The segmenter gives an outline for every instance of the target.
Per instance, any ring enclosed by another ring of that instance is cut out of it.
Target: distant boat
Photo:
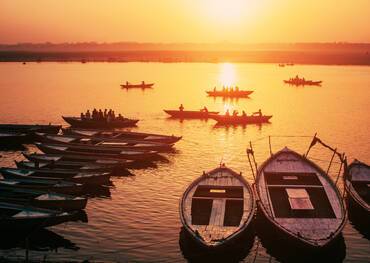
[[[63,119],[73,127],[84,128],[100,128],[109,129],[118,128],[131,127],[136,126],[136,125],[139,120],[133,119],[128,119],[126,118],[122,120],[117,119],[110,121],[109,122],[104,119],[105,120],[86,119],[82,119],[79,117],[70,117],[62,116]]]
[[[154,83],[147,83],[143,82],[139,84],[131,84],[127,82],[126,84],[122,84],[120,85],[122,89],[132,89],[136,88],[143,89],[148,89],[153,87]]]
[[[235,116],[231,115],[211,115],[210,117],[218,122],[217,123],[217,124],[222,125],[231,125],[236,124],[234,125],[241,124],[257,124],[268,123],[269,121],[272,117],[272,115],[244,115],[246,116],[240,115]]]
[[[286,148],[280,151],[272,155],[259,167],[256,182],[256,190],[259,208],[262,214],[275,229],[291,241],[307,248],[318,249],[326,246],[333,242],[340,234],[346,222],[346,212],[342,197],[340,193],[331,179],[320,167],[300,154]]]
[[[171,116],[172,118],[185,119],[205,119],[210,118],[211,114],[217,114],[220,112],[212,111],[192,111],[168,110],[164,110],[164,112],[165,112]]]
[[[323,81],[317,81],[307,80],[303,78],[299,78],[297,75],[295,78],[291,78],[288,80],[284,80],[284,83],[297,86],[306,86],[304,85],[311,86],[320,86],[322,82]]]
[[[222,166],[207,173],[205,173],[190,184],[181,198],[180,203],[180,217],[182,223],[193,239],[203,246],[210,248],[218,248],[223,246],[238,238],[249,225],[253,217],[255,208],[255,201],[252,190],[248,183],[243,176],[224,166]]]
[[[182,137],[171,135],[173,136],[159,134],[147,133],[142,132],[124,131],[116,131],[96,129],[89,129],[67,128],[62,128],[63,133],[66,134],[78,135],[88,137],[97,138],[120,139],[126,139],[141,140],[151,142],[155,142],[171,144],[175,143],[181,139]]]
[[[218,90],[206,91],[206,92],[209,96],[216,97],[227,97],[240,98],[247,97],[252,93],[255,91],[243,90],[237,90],[233,89],[235,90]]]
[[[345,182],[346,191],[349,193],[350,201],[354,203],[364,211],[370,218],[370,166],[357,160],[349,165],[344,178]]]

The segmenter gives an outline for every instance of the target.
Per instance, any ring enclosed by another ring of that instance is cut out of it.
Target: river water
[[[164,154],[169,162],[158,162],[158,167],[132,171],[136,176],[113,178],[113,184],[107,195],[90,198],[86,211],[88,222],[69,222],[41,232],[30,246],[39,248],[29,251],[29,258],[36,260],[45,259],[54,261],[83,260],[122,262],[180,262],[193,261],[196,253],[198,262],[217,261],[231,262],[231,255],[225,258],[210,255],[191,247],[181,231],[178,207],[179,199],[187,186],[204,171],[214,169],[221,162],[245,176],[249,182],[254,182],[245,151],[248,144],[252,140],[258,164],[269,156],[268,136],[271,135],[272,150],[277,151],[285,145],[301,153],[306,151],[312,137],[315,133],[324,141],[347,155],[350,161],[356,158],[370,164],[370,117],[370,67],[297,65],[281,68],[274,64],[143,63],[28,63],[0,63],[0,123],[49,123],[66,125],[60,115],[75,115],[92,108],[110,108],[127,116],[140,119],[138,127],[132,130],[179,135],[184,138],[176,144],[177,153]],[[196,110],[206,106],[210,110],[223,112],[227,109],[252,112],[262,109],[263,113],[272,114],[271,123],[260,126],[254,125],[230,127],[216,127],[214,121],[189,120],[183,121],[168,119],[162,109],[177,109],[181,103],[188,109]],[[344,227],[342,244],[334,253],[337,262],[370,262],[370,242],[351,220]],[[291,261],[289,254],[278,253],[283,244],[272,244],[261,239],[258,230],[254,231],[239,251],[241,256],[236,259],[245,262],[268,262]],[[255,90],[249,99],[229,100],[207,98],[205,90],[223,85],[238,85],[240,89]],[[24,259],[23,240],[9,244],[6,237],[0,239],[0,258],[13,259]],[[323,80],[322,87],[294,87],[283,84],[283,80],[297,75],[314,80]],[[137,82],[155,82],[153,90],[120,90],[120,84],[126,81]],[[13,165],[13,159],[22,159],[20,151],[0,152],[0,166]],[[322,149],[314,149],[311,153],[325,169],[332,154]],[[335,164],[330,174],[336,179]],[[35,151],[34,146],[28,145],[28,151]]]

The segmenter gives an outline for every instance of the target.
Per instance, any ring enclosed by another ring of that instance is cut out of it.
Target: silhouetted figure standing
[[[184,109],[184,107],[182,103],[179,108],[180,111],[182,112]]]

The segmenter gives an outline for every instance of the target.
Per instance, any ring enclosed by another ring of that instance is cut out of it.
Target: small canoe
[[[155,83],[144,83],[136,84],[132,84],[126,83],[128,84],[122,84],[120,85],[122,89],[136,89],[134,88],[145,89],[152,88],[154,84]]]
[[[12,146],[16,146],[21,145],[26,142],[27,142],[29,138],[28,134],[24,133],[18,133],[4,132],[0,132],[0,147]]]
[[[370,166],[357,160],[356,160],[349,165],[344,177],[346,190],[349,194],[350,200],[358,205],[364,211],[370,216]]]
[[[36,190],[30,189],[26,189],[18,188],[10,186],[0,186],[0,202],[9,202],[14,203],[25,204],[48,209],[53,209],[58,210],[69,211],[85,209],[87,202],[87,198],[83,197],[79,197],[57,193]]]
[[[44,143],[59,144],[65,144],[79,146],[86,146],[84,145],[93,146],[101,146],[119,148],[123,150],[151,150],[161,152],[166,152],[173,151],[173,144],[167,144],[152,142],[147,142],[135,140],[115,139],[105,139],[101,138],[87,137],[75,135],[51,135],[40,133],[35,133],[36,138],[35,141]]]
[[[35,124],[37,125],[27,124],[0,124],[0,131],[3,132],[23,133],[40,132],[46,133],[57,134],[62,126],[60,125],[41,125]]]
[[[200,244],[208,248],[222,247],[231,241],[236,239],[247,228],[253,217],[255,206],[255,202],[252,190],[247,181],[239,174],[224,166],[222,166],[202,175],[202,176],[191,183],[184,193],[180,201],[180,215],[181,221],[185,228],[194,239]]]
[[[110,173],[93,173],[85,172],[87,173],[77,171],[57,169],[30,169],[32,168],[24,169],[13,168],[1,167],[0,172],[5,179],[19,179],[26,178],[35,179],[33,178],[40,179],[46,178],[48,179],[57,181],[63,180],[70,181],[75,183],[93,185],[102,185],[110,183]]]
[[[109,139],[126,139],[141,140],[151,142],[157,142],[162,143],[173,144],[179,141],[182,137],[171,135],[173,136],[166,135],[147,133],[140,132],[124,131],[119,131],[88,129],[66,128],[62,128],[63,134],[70,135],[76,135],[80,136],[89,137]]]
[[[235,116],[229,115],[231,116],[223,115],[211,115],[210,117],[215,120],[216,120],[218,125],[225,125],[250,124],[257,124],[268,123],[269,121],[272,117],[272,115],[263,115],[261,116],[257,115],[241,116],[242,115]]]
[[[320,167],[300,154],[293,151],[287,148],[285,148],[270,157],[259,167],[256,182],[256,190],[258,201],[258,208],[263,212],[261,213],[274,228],[276,230],[293,242],[306,248],[317,249],[327,246],[335,240],[340,234],[346,222],[346,210],[340,193],[331,179]]]
[[[187,119],[206,119],[210,118],[211,114],[218,114],[218,112],[212,111],[207,112],[205,111],[189,111],[171,110],[164,110],[165,113],[169,114],[172,118]]]
[[[84,128],[97,128],[110,129],[117,128],[132,127],[136,126],[136,125],[139,120],[135,119],[126,119],[120,120],[116,119],[109,122],[105,120],[83,119],[79,117],[70,117],[62,116],[63,119],[69,124],[73,127]]]
[[[206,92],[209,96],[216,97],[228,97],[237,98],[241,98],[250,97],[248,96],[254,92],[254,91],[245,90],[233,91],[219,91],[215,90],[217,91],[206,91]]]
[[[66,194],[79,195],[83,193],[83,184],[77,184],[72,182],[61,180],[57,181],[44,178],[37,179],[33,178],[23,178],[21,179],[10,179],[12,180],[4,179],[0,179],[0,186],[6,186],[15,188],[30,189],[34,189],[38,190],[55,192],[60,193]]]
[[[73,154],[90,156],[94,156],[98,155],[103,158],[103,157],[124,159],[133,160],[146,160],[155,159],[159,156],[157,151],[153,151],[131,150],[125,150],[115,147],[93,146],[86,146],[62,144],[50,144],[34,143],[41,151],[45,153],[58,154]]]
[[[22,205],[3,202],[0,202],[0,228],[3,230],[7,230],[11,229],[16,230],[28,230],[56,225],[68,221],[73,220],[74,216],[76,215],[75,212],[62,212],[58,211],[39,208]]]

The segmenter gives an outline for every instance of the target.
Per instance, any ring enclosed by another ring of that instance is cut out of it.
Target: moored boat
[[[73,127],[84,128],[99,128],[110,129],[117,128],[132,127],[136,126],[136,125],[139,120],[135,119],[127,119],[127,118],[120,120],[122,119],[116,119],[109,121],[105,119],[82,119],[79,117],[72,117],[62,116],[63,119],[69,124]]]
[[[211,114],[218,114],[218,112],[214,111],[198,111],[172,110],[164,110],[165,113],[169,114],[172,118],[187,119],[206,119],[210,118]]]
[[[101,146],[119,148],[123,150],[151,150],[160,152],[164,152],[173,151],[173,144],[168,144],[152,142],[147,142],[136,140],[114,139],[107,139],[91,137],[87,137],[79,135],[51,135],[39,133],[35,133],[36,141],[46,143],[66,144],[70,145],[83,146],[87,145],[90,146]]]
[[[77,212],[63,212],[52,210],[45,209],[22,205],[4,202],[0,202],[0,228],[3,230],[7,230],[11,229],[16,230],[28,230],[56,225],[68,221],[73,220]]]
[[[281,234],[303,247],[316,249],[324,247],[333,242],[340,234],[346,222],[346,210],[341,195],[330,177],[317,165],[305,157],[287,148],[285,148],[280,151],[272,155],[259,167],[256,180],[256,192],[258,200],[258,207],[269,223]]]
[[[152,151],[130,150],[123,150],[116,147],[92,146],[86,146],[62,144],[50,144],[34,143],[41,151],[45,153],[58,154],[73,154],[91,156],[95,156],[97,155],[101,157],[115,158],[133,160],[146,160],[155,159],[159,156],[157,151]]]
[[[25,189],[8,186],[0,185],[0,202],[7,202],[23,204],[32,205],[32,206],[58,210],[68,211],[85,209],[87,202],[87,198],[50,192],[30,189]]]
[[[10,179],[12,180],[4,179],[0,179],[0,186],[9,186],[14,188],[31,189],[35,189],[44,191],[48,191],[66,194],[79,195],[83,193],[83,185],[63,180],[56,181],[54,180],[50,180],[46,178],[34,179],[36,178],[23,178],[21,179]]]
[[[35,124],[36,125],[30,124],[0,124],[0,131],[3,132],[22,133],[41,132],[46,133],[57,134],[62,126],[60,125],[50,125],[52,124],[47,125],[43,125]]]
[[[191,183],[182,196],[180,202],[180,215],[181,221],[185,228],[193,238],[200,244],[208,248],[214,248],[221,247],[236,239],[248,226],[252,219],[254,214],[255,202],[252,190],[247,181],[239,174],[228,168],[223,165],[203,175]]]
[[[345,185],[346,191],[349,193],[350,201],[355,203],[359,207],[366,213],[369,218],[370,216],[370,166],[362,162],[356,160],[350,164],[346,170],[344,175]]]
[[[148,133],[128,131],[115,131],[107,130],[87,129],[69,128],[65,128],[67,129],[62,129],[63,133],[69,135],[77,135],[87,137],[103,138],[114,139],[127,139],[140,140],[152,142],[166,143],[171,144],[175,143],[181,139],[182,137],[171,135],[173,136],[158,134]]]
[[[28,134],[24,133],[20,133],[4,132],[0,132],[0,147],[9,146],[14,146],[21,145],[27,141],[29,137]]]
[[[56,182],[62,180],[70,181],[75,183],[93,185],[101,185],[106,184],[110,182],[110,177],[111,173],[102,172],[98,173],[81,172],[79,171],[56,169],[37,169],[31,168],[23,169],[3,167],[4,168],[0,168],[0,172],[5,179],[23,179],[21,178],[39,179],[46,178],[50,180],[55,180]]]

